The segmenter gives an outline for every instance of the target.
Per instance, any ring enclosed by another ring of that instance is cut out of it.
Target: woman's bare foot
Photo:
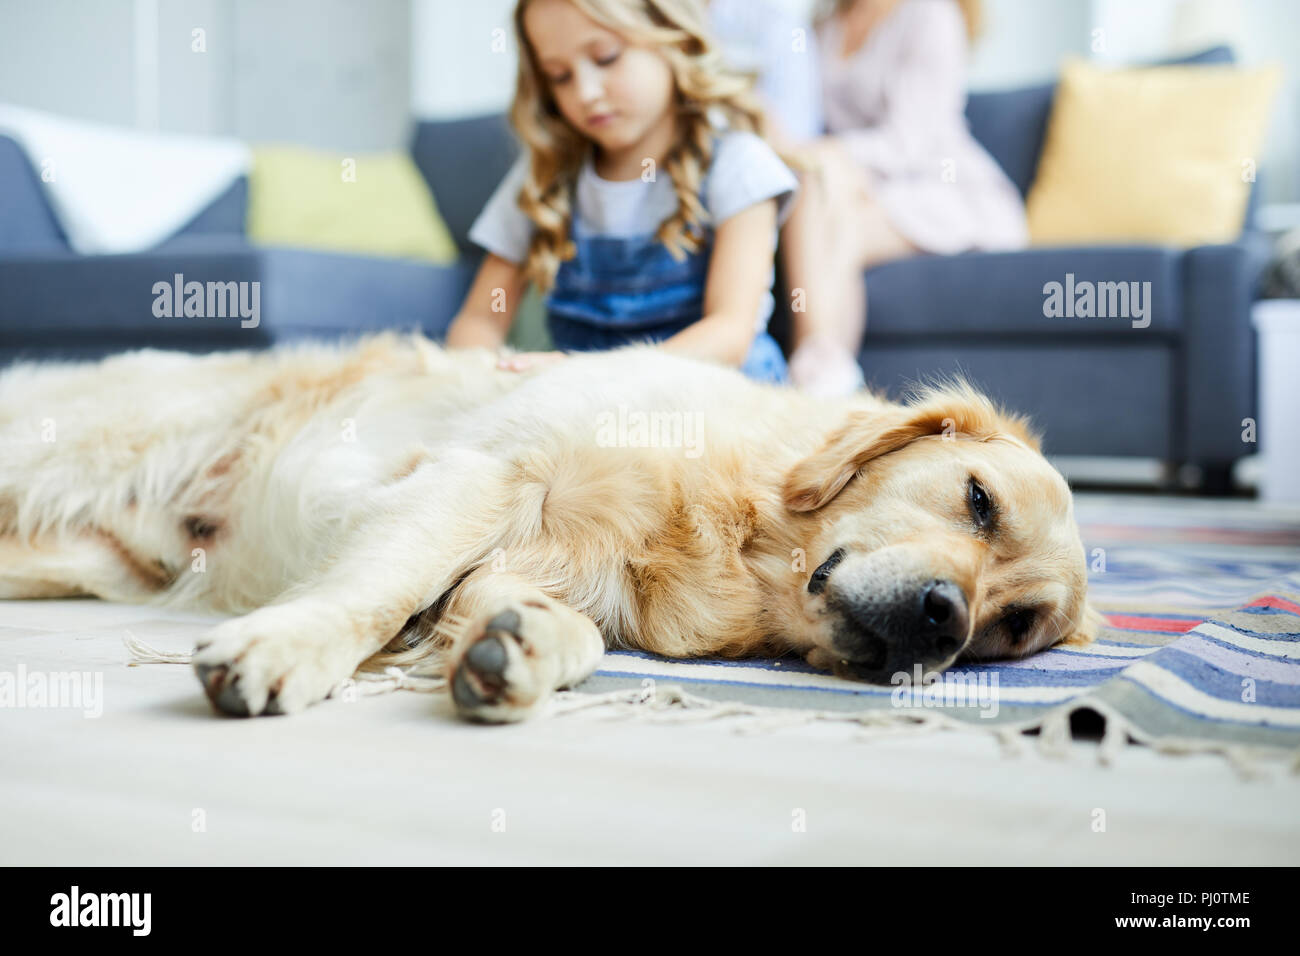
[[[850,394],[865,384],[862,370],[855,356],[847,349],[832,338],[817,336],[807,338],[796,348],[789,361],[789,372],[792,383],[806,392],[818,397],[838,397]]]

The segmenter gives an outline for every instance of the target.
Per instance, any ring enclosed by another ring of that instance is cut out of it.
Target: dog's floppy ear
[[[901,448],[919,438],[931,435],[958,438],[988,439],[1000,434],[1010,434],[1036,450],[1039,444],[1022,420],[1003,413],[986,397],[963,381],[923,390],[907,406],[853,411],[816,452],[795,465],[786,478],[783,497],[787,507],[794,511],[812,511],[824,506],[838,494],[859,470],[872,460]]]

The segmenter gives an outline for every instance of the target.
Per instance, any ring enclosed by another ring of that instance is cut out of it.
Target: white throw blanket
[[[46,195],[74,251],[85,254],[139,252],[172,236],[251,168],[251,152],[245,144],[231,139],[145,132],[66,118],[0,103],[0,132],[21,143],[46,191]]]

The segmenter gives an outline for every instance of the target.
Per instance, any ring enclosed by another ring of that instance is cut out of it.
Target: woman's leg
[[[870,177],[833,143],[822,143],[815,149],[816,172],[810,173],[782,233],[783,263],[790,289],[794,347],[791,365],[792,378],[798,386],[816,383],[825,391],[847,391],[856,377],[856,359],[864,332],[867,307],[862,270],[876,264],[916,253],[916,248],[892,226],[882,206],[873,198]]]
[[[854,323],[844,318],[850,295],[847,268],[851,263],[845,247],[852,227],[851,219],[835,201],[846,192],[843,173],[820,148],[815,158],[819,166],[807,174],[782,233],[781,254],[791,297],[792,332],[795,347],[812,338],[829,337],[845,348],[854,348]]]

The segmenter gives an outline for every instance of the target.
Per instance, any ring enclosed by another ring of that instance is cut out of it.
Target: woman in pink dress
[[[783,233],[784,266],[793,297],[794,345],[789,371],[795,384],[823,394],[844,393],[862,383],[857,360],[867,313],[863,269],[918,252],[940,253],[1021,248],[1027,240],[1023,203],[1017,189],[969,133],[964,114],[969,43],[978,25],[978,0],[838,0],[818,26],[827,135],[803,147],[803,155],[812,169]]]

